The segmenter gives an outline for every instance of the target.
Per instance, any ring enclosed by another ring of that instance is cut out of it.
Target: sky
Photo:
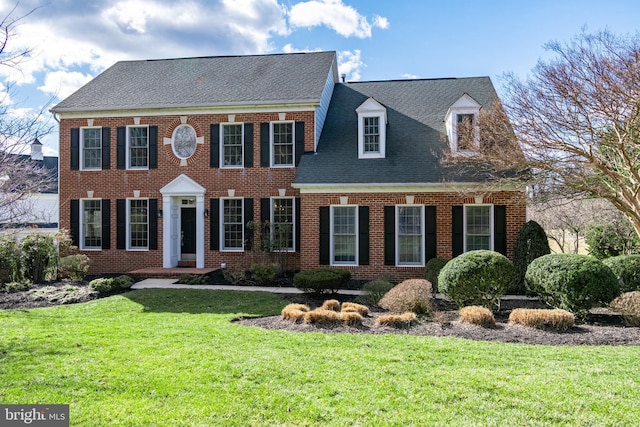
[[[39,119],[54,125],[53,133],[39,136],[46,155],[57,155],[59,146],[56,124],[48,110],[117,61],[202,56],[266,54],[324,50],[338,52],[339,74],[345,73],[348,81],[359,81],[478,76],[490,76],[500,95],[505,73],[512,73],[525,80],[538,61],[554,57],[544,46],[550,41],[567,42],[582,31],[591,32],[607,29],[619,35],[636,35],[640,29],[640,1],[634,0],[455,0],[179,0],[0,0],[0,20],[11,23],[12,31],[0,56],[2,63],[13,53],[29,49],[29,56],[18,68],[0,65],[0,101],[11,116],[22,117],[44,112]]]

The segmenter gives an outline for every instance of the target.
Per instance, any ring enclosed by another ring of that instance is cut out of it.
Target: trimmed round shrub
[[[620,292],[624,293],[625,292],[640,291],[640,255],[635,254],[633,255],[621,255],[605,259],[602,262],[611,269],[618,279],[620,286]]]
[[[111,292],[122,289],[129,289],[134,284],[134,280],[130,276],[124,275],[119,276],[107,278],[100,278],[92,280],[89,284],[90,287],[96,291],[102,293]]]
[[[449,261],[449,259],[441,258],[432,258],[425,264],[424,278],[429,281],[432,285],[432,290],[434,293],[438,291],[438,277],[441,270]]]
[[[251,275],[256,282],[263,286],[267,286],[272,285],[275,280],[277,279],[281,272],[280,264],[276,263],[268,263],[264,264],[259,263],[251,265],[250,270]]]
[[[382,279],[372,281],[368,282],[362,287],[364,291],[368,292],[368,296],[370,303],[377,306],[381,298],[395,286],[392,282]]]
[[[518,275],[518,280],[509,291],[516,294],[524,294],[526,290],[526,286],[524,281],[527,268],[530,263],[535,259],[550,253],[550,249],[547,236],[543,228],[536,222],[532,220],[525,223],[521,228],[516,238],[513,261],[515,267]]]
[[[586,315],[590,308],[598,304],[609,304],[619,293],[619,285],[618,280],[610,268],[591,256],[575,254],[550,254],[536,259],[529,265],[525,278],[528,289],[539,296],[540,300],[553,307],[563,309],[580,316]]]
[[[379,306],[394,313],[411,312],[418,314],[430,314],[433,310],[432,302],[431,283],[423,279],[410,279],[402,282],[390,290],[379,302]]]
[[[306,293],[317,293],[334,292],[345,287],[351,278],[351,273],[347,270],[332,268],[320,268],[311,270],[301,271],[294,276],[294,286]]]
[[[510,260],[500,253],[486,250],[476,250],[462,254],[448,262],[441,271],[438,279],[440,291],[460,308],[471,305],[481,306],[491,309],[499,306],[500,299],[518,278],[515,268]]]

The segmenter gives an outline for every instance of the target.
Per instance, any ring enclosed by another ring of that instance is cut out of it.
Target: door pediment
[[[163,196],[203,196],[206,191],[206,189],[188,176],[184,174],[180,175],[159,190]]]

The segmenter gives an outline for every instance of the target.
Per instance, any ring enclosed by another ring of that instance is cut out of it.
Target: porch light
[[[204,216],[205,218],[209,217],[209,211],[208,209],[204,209]]]

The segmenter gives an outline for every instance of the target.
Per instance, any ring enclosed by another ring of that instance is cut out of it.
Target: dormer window
[[[358,115],[358,155],[359,159],[385,158],[386,138],[386,125],[387,121],[386,108],[372,98],[369,98],[355,110]]]
[[[450,146],[452,153],[463,155],[474,155],[479,147],[480,141],[478,117],[481,106],[472,98],[469,95],[465,94],[449,107],[449,109],[445,118],[445,123]]]

